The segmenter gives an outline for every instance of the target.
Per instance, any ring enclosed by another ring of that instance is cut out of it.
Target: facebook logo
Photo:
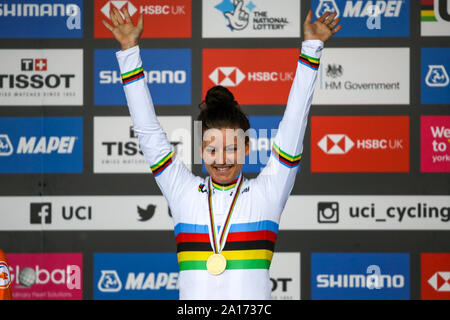
[[[51,224],[52,219],[51,218],[52,214],[52,210],[51,203],[31,203],[30,206],[30,223],[33,224]]]

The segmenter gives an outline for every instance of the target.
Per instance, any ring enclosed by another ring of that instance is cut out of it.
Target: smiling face
[[[229,183],[239,175],[245,160],[245,156],[248,156],[250,151],[249,141],[245,139],[244,131],[242,129],[222,128],[220,129],[209,129],[205,131],[203,138],[201,154],[205,164],[206,169],[214,181],[223,184]]]

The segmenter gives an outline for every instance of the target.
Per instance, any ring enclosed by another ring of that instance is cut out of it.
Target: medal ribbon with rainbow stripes
[[[243,179],[243,176],[241,172],[239,181],[237,184],[236,191],[232,201],[224,224],[222,229],[220,233],[220,238],[218,238],[216,226],[214,220],[212,204],[212,195],[211,178],[209,178],[208,189],[208,205],[209,211],[210,223],[214,254],[209,257],[207,261],[207,269],[211,274],[216,275],[220,274],[225,271],[226,267],[226,258],[220,253],[222,250],[226,241],[226,237],[225,235],[230,226],[230,220],[238,198]]]

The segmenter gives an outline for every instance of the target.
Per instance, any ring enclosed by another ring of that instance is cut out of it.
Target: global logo
[[[0,135],[0,156],[8,156],[12,154],[13,152],[13,147],[8,136],[9,135],[1,134]]]
[[[445,68],[443,65],[429,65],[428,68],[429,68],[425,81],[428,87],[446,87],[449,83],[449,77]]]
[[[235,87],[239,85],[246,77],[244,73],[236,67],[218,67],[209,75],[209,79],[216,85],[221,85],[227,87]]]
[[[442,292],[450,292],[450,272],[436,272],[435,274],[428,279],[428,283],[437,291]]]
[[[333,13],[336,12],[336,18],[339,17],[340,14],[339,9],[335,1],[336,0],[321,0],[320,3],[317,8],[315,13],[317,18],[322,16],[325,12],[329,12]]]
[[[341,134],[328,134],[323,137],[318,143],[318,145],[325,153],[330,154],[346,154],[352,149],[355,144],[347,135]]]
[[[132,16],[138,11],[136,7],[129,1],[124,1],[118,0],[120,1],[110,1],[105,4],[101,9],[101,11],[108,19],[110,16],[110,11],[112,8],[112,6],[118,9],[123,18],[125,18],[122,13],[121,10],[123,7],[127,6],[128,11],[130,15],[131,16]]]
[[[119,292],[122,288],[122,284],[120,279],[117,273],[117,271],[113,270],[101,270],[101,275],[100,279],[98,283],[98,289],[102,292]]]

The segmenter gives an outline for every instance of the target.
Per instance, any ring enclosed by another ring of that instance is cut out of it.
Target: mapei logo
[[[434,289],[439,292],[450,292],[450,272],[436,272],[435,274],[428,279],[428,284]]]
[[[100,279],[98,283],[98,289],[102,292],[119,292],[122,288],[122,283],[117,273],[117,271],[113,270],[102,270]]]
[[[218,67],[208,76],[214,84],[229,87],[234,87],[239,85],[246,77],[244,73],[240,69],[236,67]]]
[[[345,154],[351,150],[355,144],[349,137],[343,134],[328,134],[319,141],[318,145],[325,153],[330,154]]]
[[[445,65],[429,65],[428,68],[429,68],[425,81],[428,87],[447,87],[450,81],[448,74],[444,66]]]
[[[14,150],[8,135],[4,134],[0,134],[0,156],[8,156],[12,154]]]
[[[108,253],[94,253],[94,299],[171,299],[178,299],[178,277],[179,273],[178,269],[177,256],[173,253],[126,253],[122,254]]]
[[[409,1],[399,0],[381,0],[377,1],[365,0],[311,0],[311,6],[316,18],[320,17],[326,12],[336,13],[336,17],[339,17],[347,29],[340,32],[338,36],[399,36],[409,36],[410,12],[410,5]]]
[[[317,18],[321,17],[325,12],[329,12],[333,13],[335,12],[337,13],[336,17],[338,17],[340,16],[340,12],[335,0],[320,0],[320,3],[317,8],[315,14]]]

